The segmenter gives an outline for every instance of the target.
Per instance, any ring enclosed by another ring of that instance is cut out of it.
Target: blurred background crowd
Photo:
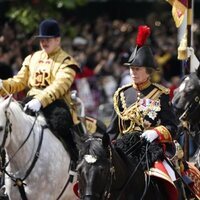
[[[154,9],[149,10],[149,6],[156,2],[146,4],[145,0],[139,7],[133,3],[127,5],[132,5],[133,10],[128,6],[122,7],[115,5],[117,1],[110,1],[113,3],[93,3],[91,13],[90,12],[88,3],[86,8],[82,7],[76,10],[70,10],[67,15],[61,15],[58,20],[61,25],[63,34],[62,37],[62,45],[65,50],[75,58],[81,67],[82,72],[77,75],[73,88],[77,90],[80,97],[84,102],[87,114],[96,117],[105,117],[110,115],[113,92],[120,86],[130,82],[129,69],[122,64],[127,61],[135,46],[135,39],[138,26],[146,24],[151,27],[151,35],[147,42],[152,48],[159,71],[154,74],[153,79],[171,89],[171,97],[172,99],[174,89],[178,86],[183,75],[183,63],[177,59],[177,49],[179,45],[178,36],[178,30],[175,26],[171,13],[171,9],[164,0],[162,4],[166,4],[164,8],[157,6],[153,7]],[[38,32],[37,28],[27,31],[25,26],[14,19],[9,18],[5,15],[1,17],[0,30],[0,78],[4,79],[12,76],[18,72],[25,57],[39,48],[38,42],[34,37]],[[194,33],[193,44],[196,56],[200,59],[200,18],[195,17],[193,28]],[[15,95],[18,100],[23,98],[26,91]],[[10,7],[6,4],[4,12]],[[49,17],[56,18],[50,15]]]

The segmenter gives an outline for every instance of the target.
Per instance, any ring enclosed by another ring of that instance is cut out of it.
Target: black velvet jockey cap
[[[44,20],[40,23],[39,28],[39,35],[35,36],[37,38],[51,38],[60,37],[60,29],[57,21],[53,19],[48,19]]]
[[[128,62],[124,63],[124,65],[132,67],[144,67],[148,68],[157,69],[152,51],[150,47],[146,45],[144,45],[147,39],[150,34],[150,28],[147,26],[139,26],[138,29],[138,33],[136,39],[136,47],[135,49],[129,58]]]

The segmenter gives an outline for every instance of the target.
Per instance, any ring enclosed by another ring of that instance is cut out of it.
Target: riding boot
[[[46,107],[42,109],[42,111],[46,119],[49,126],[52,131],[62,142],[62,143],[69,154],[72,161],[76,164],[76,163],[78,159],[78,150],[77,150],[75,142],[74,142],[72,134],[71,129],[73,125],[73,120],[69,109],[65,102],[62,100],[57,100],[55,101]]]

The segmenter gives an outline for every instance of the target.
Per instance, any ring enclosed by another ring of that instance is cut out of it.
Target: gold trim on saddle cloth
[[[146,173],[151,176],[155,176],[163,179],[169,182],[173,185],[174,185],[175,188],[175,185],[169,176],[160,170],[156,168],[151,168],[150,170],[145,172]]]
[[[140,103],[139,105],[140,99],[139,97],[138,100],[128,107],[127,108],[125,96],[123,91],[124,89],[133,86],[131,85],[130,84],[118,89],[115,93],[113,99],[114,108],[116,112],[119,117],[118,125],[119,125],[120,132],[121,134],[125,134],[134,131],[143,131],[144,129],[144,117],[148,112],[148,110],[142,113],[140,109]],[[162,91],[160,89],[156,88],[154,88],[151,92],[141,99],[146,99],[157,100],[160,96],[162,93]],[[120,111],[119,106],[119,102],[121,102],[122,108],[124,110]]]
[[[144,172],[150,176],[152,176],[160,180],[159,183],[159,184],[163,184],[162,188],[163,187],[164,187],[166,192],[167,198],[169,200],[177,200],[178,198],[178,192],[176,187],[174,183],[168,175],[169,174],[164,173],[164,172],[157,168],[152,168],[148,171],[146,171]],[[160,182],[161,181],[163,182]]]

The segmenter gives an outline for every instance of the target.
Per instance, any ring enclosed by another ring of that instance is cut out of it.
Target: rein
[[[27,177],[29,176],[35,165],[39,157],[40,151],[42,145],[44,129],[48,128],[46,127],[48,126],[42,126],[39,143],[32,162],[30,166],[26,172],[23,178],[17,178],[7,172],[6,168],[11,161],[17,153],[22,148],[29,138],[32,132],[36,122],[37,118],[38,115],[36,115],[34,122],[30,130],[28,135],[27,136],[24,141],[13,155],[6,164],[2,167],[1,166],[1,171],[3,172],[15,183],[14,186],[17,186],[21,196],[22,200],[28,200],[26,194],[25,190],[24,185],[26,185],[24,182]],[[6,118],[6,122],[5,134],[3,142],[1,148],[3,147],[4,149],[6,139],[8,134],[8,130],[7,132],[6,130],[10,129],[7,127],[11,127],[12,124],[11,124],[7,115],[7,111],[5,112]],[[10,132],[9,130],[10,134],[11,134],[11,129]]]
[[[15,156],[24,145],[26,143],[30,136],[32,132],[36,122],[38,115],[39,114],[37,114],[34,121],[32,126],[27,136],[23,142],[12,156],[2,168],[1,166],[1,170],[4,170]],[[8,131],[7,131],[8,129],[11,135],[11,130],[12,124],[11,124],[7,114],[7,111],[5,111],[6,119],[6,125],[4,137],[5,139],[4,138],[3,142],[1,146],[1,150],[2,149],[4,148],[8,133]]]
[[[148,150],[150,146],[150,143],[147,143],[146,146],[144,154],[143,153],[139,161],[129,177],[125,184],[123,184],[123,186],[116,200],[120,200],[127,187],[128,186],[135,175],[137,171],[140,166],[141,162],[145,159],[146,159],[147,170],[149,170],[148,155]],[[115,177],[115,167],[113,164],[113,154],[114,148],[111,146],[109,146],[110,158],[109,156],[110,168],[110,172],[109,179],[106,184],[105,189],[105,191],[102,196],[103,196],[103,199],[108,200],[110,197],[110,191],[112,186],[113,180],[114,175]],[[149,186],[151,178],[145,173],[144,172],[145,186],[144,190],[141,195],[140,200],[143,200]],[[101,195],[98,193],[93,194],[95,193],[89,194],[91,193],[86,193],[82,195],[80,198],[93,196],[99,199],[101,198]],[[131,153],[131,150],[139,144],[143,139],[141,139],[138,141],[132,146],[127,150],[127,153]],[[85,141],[86,142],[87,142],[91,140],[95,140],[94,138],[90,138]],[[99,137],[98,140],[100,140]],[[92,160],[91,163],[93,163]]]
[[[141,138],[139,141],[138,141],[128,149],[125,153],[126,155],[130,155],[131,153],[135,152],[135,151],[136,149],[135,147],[136,147],[136,145],[140,143],[142,140]],[[141,143],[140,147],[142,145]],[[135,149],[135,150],[133,150],[134,148],[135,148]],[[133,137],[133,136],[132,135],[132,137]]]
[[[147,143],[145,152],[142,156],[140,160],[131,174],[131,175],[124,186],[123,186],[122,190],[121,190],[119,195],[117,199],[118,200],[120,200],[121,197],[126,188],[134,176],[139,167],[141,163],[144,158],[145,157],[146,157],[146,161],[147,159],[147,152],[149,148],[150,145],[149,144],[151,143]],[[148,188],[150,181],[150,177],[148,182],[147,183],[146,177],[145,175],[145,189],[143,193],[141,198],[139,199],[142,200],[144,198],[144,194],[145,195]],[[142,139],[141,140],[137,142],[134,146],[136,146]],[[149,169],[148,162],[148,160],[147,163],[147,169]]]
[[[1,149],[0,149],[2,153],[2,150],[3,150],[6,143],[6,139],[7,139],[9,132],[11,136],[12,126],[12,125],[8,117],[8,113],[6,110],[5,112],[6,119],[5,132],[2,143],[0,147]]]
[[[69,183],[72,183],[73,182],[73,178],[75,174],[73,171],[69,170],[69,176],[66,183],[63,188],[61,192],[57,198],[55,199],[58,200],[59,200],[63,194],[66,188],[68,187]],[[70,165],[69,166],[70,168]]]
[[[110,145],[109,149],[110,155],[110,173],[111,177],[110,175],[110,180],[106,186],[106,189],[104,193],[104,197],[105,199],[109,199],[110,197],[110,190],[112,185],[114,173],[115,173],[115,169],[113,165],[113,159],[112,152],[112,148]]]
[[[195,134],[191,134],[191,122],[187,119],[189,115],[191,116],[194,112],[200,108],[200,98],[197,94],[197,96],[195,96],[193,100],[195,101],[191,102],[183,113],[179,118],[180,122],[181,120],[182,125],[187,132],[187,134],[188,134],[194,139],[194,137],[196,134],[200,134],[200,130],[198,130],[198,132],[194,135]],[[194,144],[195,143],[199,149],[200,145],[200,144],[196,143],[198,142],[194,140]]]
[[[106,185],[104,194],[103,195],[104,199],[109,199],[110,197],[110,191],[112,184],[113,180],[113,176],[115,171],[113,164],[112,148],[113,147],[109,146],[109,155],[110,171],[110,175],[111,175],[109,179],[109,180]],[[101,196],[100,194],[96,193],[92,194],[94,193],[88,194],[90,193],[87,193],[83,195],[82,194],[81,198],[86,197],[94,196],[95,197],[99,199]],[[94,140],[102,142],[102,139],[100,138],[93,138],[92,137],[88,138],[85,142],[86,144],[89,140],[90,141]]]

